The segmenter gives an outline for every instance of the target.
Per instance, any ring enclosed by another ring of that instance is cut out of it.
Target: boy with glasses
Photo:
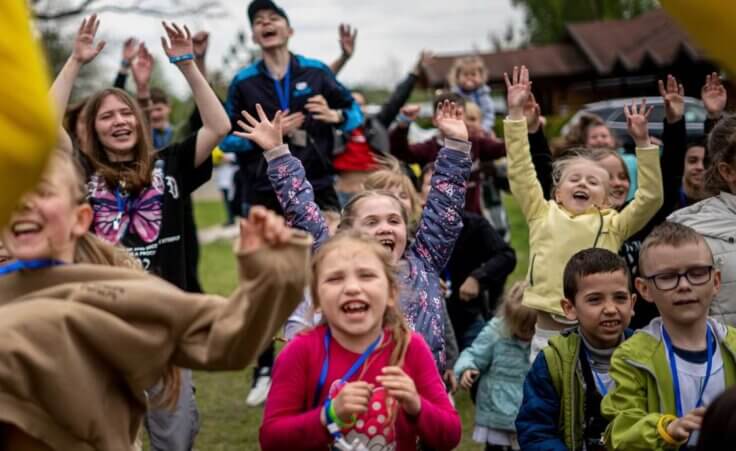
[[[627,340],[613,355],[610,374],[616,386],[604,399],[601,406],[602,415],[610,420],[605,437],[609,449],[618,450],[649,449],[694,449],[706,406],[736,381],[736,330],[708,317],[709,308],[720,287],[721,274],[714,266],[713,256],[703,237],[687,226],[666,222],[653,230],[642,245],[639,263],[641,275],[636,281],[636,286],[644,299],[655,304],[661,316]]]

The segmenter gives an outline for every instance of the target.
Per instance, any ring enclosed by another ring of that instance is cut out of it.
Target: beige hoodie
[[[56,450],[130,450],[147,406],[145,391],[160,379],[169,365],[202,370],[232,370],[244,368],[259,354],[301,299],[308,275],[310,238],[299,236],[280,249],[264,248],[249,254],[238,254],[241,284],[229,300],[217,296],[186,293],[163,280],[140,271],[96,265],[73,264],[11,274],[0,279],[0,422],[10,423]]]

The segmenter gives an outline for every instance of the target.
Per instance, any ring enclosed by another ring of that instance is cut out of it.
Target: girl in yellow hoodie
[[[539,311],[535,336],[532,343],[531,360],[545,346],[550,337],[570,324],[564,323],[561,305],[564,266],[572,255],[585,248],[600,247],[617,253],[625,240],[644,226],[661,206],[663,195],[658,149],[649,139],[647,121],[652,107],[647,108],[643,100],[640,106],[634,105],[624,107],[629,131],[636,145],[639,188],[632,202],[619,212],[609,206],[610,181],[608,172],[583,149],[555,162],[551,200],[545,200],[530,156],[524,107],[531,94],[531,84],[527,67],[514,67],[511,81],[506,73],[508,116],[504,122],[510,188],[524,215],[529,228],[530,263],[528,273],[528,287],[524,293],[523,304]]]

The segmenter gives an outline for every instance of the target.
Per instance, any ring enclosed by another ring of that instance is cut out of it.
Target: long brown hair
[[[84,110],[87,137],[86,152],[90,159],[94,170],[103,178],[109,187],[116,187],[120,181],[124,181],[128,191],[136,193],[151,183],[151,175],[154,152],[146,120],[140,108],[135,100],[123,90],[116,88],[107,88],[96,93],[89,98]],[[133,162],[129,167],[122,168],[112,164],[96,130],[96,116],[104,100],[111,95],[116,97],[131,109],[136,119],[136,131],[138,139],[132,150]]]
[[[139,262],[122,247],[113,245],[99,238],[89,231],[77,240],[73,262],[131,268],[143,271]],[[86,202],[82,169],[77,160],[66,154],[58,152],[53,157],[51,167],[55,170],[65,170],[71,191],[72,198],[81,204]],[[167,369],[162,379],[163,388],[152,400],[152,405],[172,409],[177,405],[181,383],[179,369],[171,364]]]
[[[384,329],[390,329],[392,339],[396,344],[389,361],[389,366],[402,366],[411,336],[411,331],[398,307],[400,286],[396,274],[396,267],[392,262],[391,253],[383,246],[370,237],[364,235],[354,230],[346,230],[338,233],[319,248],[313,257],[312,262],[312,277],[310,285],[310,290],[315,310],[319,308],[320,302],[318,291],[318,276],[321,266],[327,255],[339,248],[348,246],[359,247],[368,250],[376,255],[382,264],[385,275],[388,281],[389,289],[389,295],[394,297],[394,302],[388,304],[384,313],[382,324]]]
[[[722,191],[731,192],[731,188],[721,175],[718,167],[720,163],[726,163],[736,170],[736,115],[729,115],[724,117],[718,122],[709,135],[706,153],[705,190],[712,195],[717,195]]]

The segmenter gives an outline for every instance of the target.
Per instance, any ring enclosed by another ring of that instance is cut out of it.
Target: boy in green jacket
[[[708,316],[709,307],[720,286],[720,273],[714,266],[712,254],[703,237],[690,228],[679,224],[665,222],[654,229],[644,242],[640,252],[639,268],[642,276],[636,279],[636,285],[644,300],[655,303],[662,318],[656,318],[645,328],[637,332],[614,353],[611,366],[611,374],[616,386],[603,400],[601,410],[610,423],[606,431],[607,447],[612,450],[661,450],[694,448],[706,406],[736,381],[736,331]]]
[[[630,333],[627,328],[633,314],[634,298],[630,289],[630,276],[625,261],[613,252],[599,248],[591,248],[575,253],[564,268],[562,309],[569,320],[578,321],[579,326],[550,339],[549,345],[537,356],[525,380],[523,402],[516,419],[516,427],[520,448],[525,451],[604,451],[603,435],[608,422],[600,413],[601,398],[613,387],[609,372],[611,357],[614,351]]]

